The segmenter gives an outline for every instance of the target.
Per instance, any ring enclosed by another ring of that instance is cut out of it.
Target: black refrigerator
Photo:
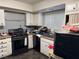
[[[73,34],[69,33],[55,33],[55,41],[54,46],[55,44],[54,53],[54,54],[59,56],[65,59],[79,59],[79,35],[77,34],[71,33]]]

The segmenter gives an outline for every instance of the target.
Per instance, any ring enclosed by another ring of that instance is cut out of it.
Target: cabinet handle
[[[3,42],[0,43],[3,44]]]
[[[4,50],[0,51],[3,52],[3,51]]]
[[[0,47],[3,48],[3,46]]]
[[[75,7],[72,8],[75,9]]]
[[[2,55],[3,57],[3,54]]]

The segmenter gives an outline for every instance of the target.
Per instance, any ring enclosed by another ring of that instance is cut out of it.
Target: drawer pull
[[[3,57],[3,54],[2,55]]]
[[[7,48],[7,46],[1,46],[0,49]]]
[[[3,44],[3,42],[0,43]]]
[[[3,52],[3,51],[4,50],[0,51]]]
[[[0,44],[6,44],[8,42],[1,42]]]

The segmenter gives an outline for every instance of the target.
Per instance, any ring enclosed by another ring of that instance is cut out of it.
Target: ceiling
[[[15,1],[20,1],[21,2],[33,4],[38,3],[41,1],[44,1],[42,0],[17,0]]]

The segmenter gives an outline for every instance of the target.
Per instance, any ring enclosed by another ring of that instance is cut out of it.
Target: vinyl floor
[[[34,50],[30,50],[30,51],[17,55],[13,56],[9,56],[1,59],[48,59],[48,57],[43,55],[43,54],[40,53]]]

